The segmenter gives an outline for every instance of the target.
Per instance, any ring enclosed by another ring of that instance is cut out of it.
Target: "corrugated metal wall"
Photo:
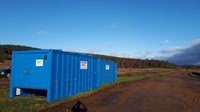
[[[89,91],[96,88],[99,88],[101,84],[109,83],[113,82],[117,80],[117,75],[116,73],[117,67],[115,62],[103,60],[94,57],[76,53],[59,51],[57,50],[33,50],[29,51],[14,51],[13,54],[12,73],[10,91],[10,98],[14,98],[16,96],[15,92],[18,87],[21,91],[20,96],[21,96],[32,93],[39,91],[33,91],[38,89],[42,90],[46,90],[47,100],[48,102],[62,98],[68,97],[83,92]],[[37,67],[37,62],[38,60],[43,63]],[[21,82],[31,82],[29,85]],[[39,83],[36,87],[34,83]],[[28,73],[23,72],[28,70]],[[27,56],[27,59],[23,58]],[[45,82],[40,81],[44,80]],[[41,88],[38,86],[41,85]]]

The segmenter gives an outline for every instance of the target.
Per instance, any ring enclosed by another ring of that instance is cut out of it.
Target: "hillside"
[[[30,47],[28,46],[14,45],[0,45],[0,61],[5,60],[11,60],[12,50],[27,50],[40,49],[38,48]]]
[[[109,56],[103,55],[91,54],[94,55],[96,57],[117,62],[118,66],[118,68],[176,68],[176,65],[165,61],[153,60],[146,60],[136,59],[124,58]],[[13,45],[0,45],[0,60],[11,60],[12,50],[28,50],[39,49],[41,48],[36,48],[27,46]]]
[[[102,55],[94,55],[97,57],[107,60],[109,60],[117,62],[118,66],[118,68],[176,68],[177,66],[177,65],[170,63],[166,61],[152,60],[154,59],[150,60],[146,59],[146,60],[139,59],[127,58],[123,58],[110,56]]]

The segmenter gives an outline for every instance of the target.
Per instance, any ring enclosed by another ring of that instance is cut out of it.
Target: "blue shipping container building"
[[[76,94],[92,90],[92,89],[99,88],[101,84],[111,83],[117,80],[117,66],[115,62],[103,60],[95,57],[77,53],[69,52],[64,52],[60,50],[28,50],[26,51],[13,51],[12,56],[12,67],[11,74],[12,74],[10,82],[10,98],[14,98],[16,96],[24,96],[30,94],[43,95],[47,97],[47,101],[49,102],[63,98],[69,97]]]

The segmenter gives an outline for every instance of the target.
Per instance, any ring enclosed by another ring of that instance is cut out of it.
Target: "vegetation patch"
[[[142,75],[128,76],[123,76],[123,75],[119,77],[118,78],[118,82],[124,82],[138,80],[149,78],[157,76],[162,76],[168,74],[169,74],[175,71],[174,69],[169,70],[169,69],[166,71],[158,72],[154,73],[148,72],[150,73],[147,72],[142,74]]]

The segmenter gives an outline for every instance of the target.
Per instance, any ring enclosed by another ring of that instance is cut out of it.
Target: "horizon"
[[[200,10],[200,1],[194,0],[162,0],[164,1],[156,0],[140,0],[142,1],[135,0],[131,1],[127,0],[98,0],[94,1],[90,0],[83,1],[79,0],[71,1],[72,0],[64,1],[48,1],[46,0],[42,1],[28,0],[30,1],[22,0],[18,1],[14,0],[0,1],[0,11],[1,15],[0,22],[0,44],[8,44],[30,46],[45,49],[61,49],[64,51],[70,51],[94,54],[98,54],[112,56],[139,59],[151,59],[167,61],[182,65],[200,65],[200,53],[198,52],[200,49],[200,31],[199,33],[200,25],[200,15],[198,14]]]
[[[5,45],[12,46],[21,46],[26,47],[37,48],[34,50],[62,50],[64,52],[68,52],[79,53],[89,55],[96,55],[107,56],[117,58],[119,58],[124,59],[122,58],[126,59],[130,59],[143,60],[150,60],[161,61],[166,62],[177,65],[178,66],[194,66],[192,65],[180,65],[173,63],[169,62],[166,60],[151,59],[146,58],[146,59],[137,58],[131,57],[125,57],[115,56],[103,54],[88,53],[81,52],[71,51],[65,51],[61,49],[42,49],[37,47],[31,46],[21,45],[7,44],[0,44],[1,47],[1,45],[4,46],[4,45],[7,46]],[[200,65],[193,65],[196,66],[200,66]]]

